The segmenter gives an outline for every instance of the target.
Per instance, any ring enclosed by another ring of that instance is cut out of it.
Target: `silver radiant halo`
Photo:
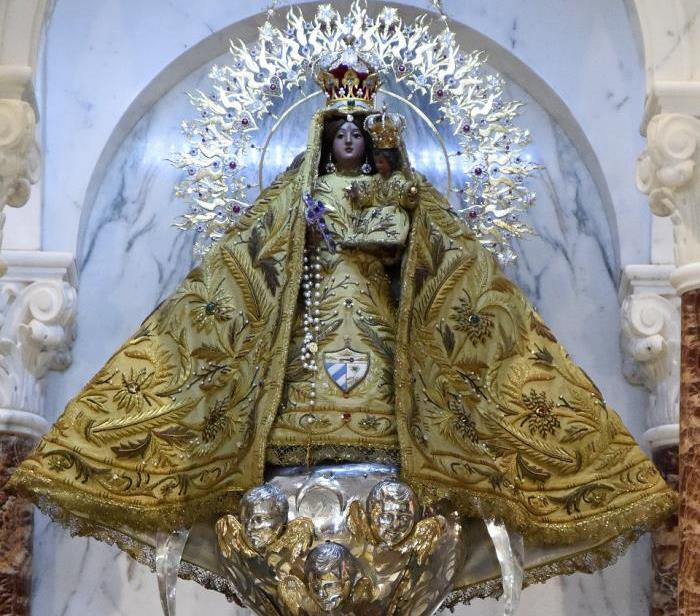
[[[188,202],[190,208],[175,224],[182,229],[196,231],[194,251],[199,258],[235,225],[261,187],[254,180],[265,138],[259,130],[314,90],[313,68],[324,58],[347,50],[349,40],[358,56],[375,58],[386,89],[400,83],[410,92],[408,97],[430,111],[434,128],[458,142],[458,148],[451,154],[453,176],[461,178],[454,188],[455,209],[483,243],[504,264],[516,258],[510,242],[532,230],[521,220],[521,214],[534,204],[534,194],[527,189],[526,180],[537,167],[522,154],[530,139],[529,132],[514,125],[521,104],[504,99],[504,80],[485,68],[485,55],[479,51],[461,52],[445,18],[434,20],[427,14],[410,23],[403,23],[396,8],[386,7],[373,14],[361,0],[355,0],[345,15],[329,4],[319,5],[313,18],[308,20],[299,8],[291,8],[284,19],[279,19],[274,10],[269,11],[255,42],[249,45],[241,41],[231,44],[232,64],[213,67],[210,72],[211,88],[190,95],[198,116],[182,125],[190,145],[171,160],[186,172],[175,193]]]

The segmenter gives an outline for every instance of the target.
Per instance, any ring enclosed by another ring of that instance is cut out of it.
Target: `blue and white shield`
[[[368,353],[363,353],[355,351],[348,347],[339,351],[333,352],[328,352],[324,354],[324,366],[328,375],[343,392],[348,392],[363,380],[367,374],[368,370],[370,357]]]

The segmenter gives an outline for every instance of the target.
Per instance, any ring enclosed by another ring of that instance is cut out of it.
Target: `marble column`
[[[31,587],[32,505],[13,496],[8,496],[2,488],[16,467],[31,449],[32,441],[30,437],[8,434],[0,434],[0,613],[7,616],[23,616],[29,614],[29,602]]]
[[[72,342],[76,299],[74,286],[75,274],[71,255],[59,253],[7,251],[2,254],[7,270],[0,282],[0,614],[7,616],[24,616],[29,614],[29,602],[31,583],[32,505],[5,493],[3,487],[16,466],[27,454],[35,442],[49,426],[39,413],[44,411],[45,376],[49,370],[66,368],[70,361],[70,346]]]
[[[671,275],[671,282],[681,297],[680,440],[678,453],[680,504],[678,515],[679,538],[678,611],[679,616],[694,616],[700,612],[700,207],[700,172],[697,167],[700,160],[700,120],[692,116],[682,114],[662,113],[651,118],[647,128],[647,149],[638,160],[638,185],[648,195],[653,214],[672,218],[676,268]],[[673,465],[673,452],[666,455]]]
[[[678,513],[680,536],[678,603],[680,616],[694,616],[700,613],[700,263],[688,286],[682,292],[681,321],[682,340],[681,355],[681,411],[679,457],[679,488],[681,499]]]
[[[624,270],[620,291],[624,372],[629,381],[645,386],[649,392],[646,439],[651,448],[653,460],[669,484],[677,489],[678,471],[680,325],[679,300],[669,278],[675,267],[671,265],[629,265]],[[675,616],[677,609],[677,582],[679,551],[679,536],[676,515],[664,525],[652,533],[652,548],[653,574],[650,611],[651,616]]]

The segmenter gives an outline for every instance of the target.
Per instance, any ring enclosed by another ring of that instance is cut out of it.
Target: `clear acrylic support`
[[[176,587],[181,559],[189,534],[189,528],[170,532],[159,531],[156,533],[155,564],[162,609],[165,616],[176,616]]]
[[[504,616],[514,616],[519,606],[523,583],[524,571],[524,544],[522,536],[517,533],[509,531],[503,521],[499,519],[485,520],[486,527],[495,549],[497,558],[501,568],[503,589],[504,611]]]

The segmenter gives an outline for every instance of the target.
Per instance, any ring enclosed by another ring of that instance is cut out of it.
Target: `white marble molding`
[[[62,375],[50,375],[46,417],[52,421],[70,398],[190,268],[190,238],[170,226],[181,207],[171,193],[178,173],[163,161],[171,150],[183,143],[177,125],[193,113],[184,92],[206,82],[206,64],[225,53],[228,37],[251,37],[268,2],[253,0],[235,6],[211,0],[197,1],[93,3],[82,0],[57,0],[48,33],[40,105],[47,172],[44,182],[43,248],[78,252],[81,293],[73,365]],[[460,41],[489,51],[491,65],[509,78],[511,97],[528,101],[521,123],[534,133],[533,155],[547,167],[533,185],[540,199],[531,219],[539,237],[521,242],[519,264],[511,272],[572,354],[604,391],[637,438],[642,439],[647,393],[623,379],[617,288],[621,264],[647,262],[649,255],[650,216],[634,186],[634,160],[643,143],[637,131],[643,105],[644,77],[632,18],[622,1],[595,0],[554,11],[547,0],[462,3],[446,0],[445,5]],[[154,575],[111,548],[90,540],[72,538],[42,517],[36,523],[34,613],[51,615],[160,613]],[[520,616],[548,613],[581,616],[594,613],[634,616],[648,612],[648,545],[643,541],[615,566],[599,574],[564,577],[525,591]],[[222,597],[183,582],[178,590],[179,612],[237,613]],[[503,607],[492,600],[458,610],[459,615],[500,614]],[[406,16],[427,8],[426,1],[401,3]],[[423,137],[412,127],[414,144]]]

